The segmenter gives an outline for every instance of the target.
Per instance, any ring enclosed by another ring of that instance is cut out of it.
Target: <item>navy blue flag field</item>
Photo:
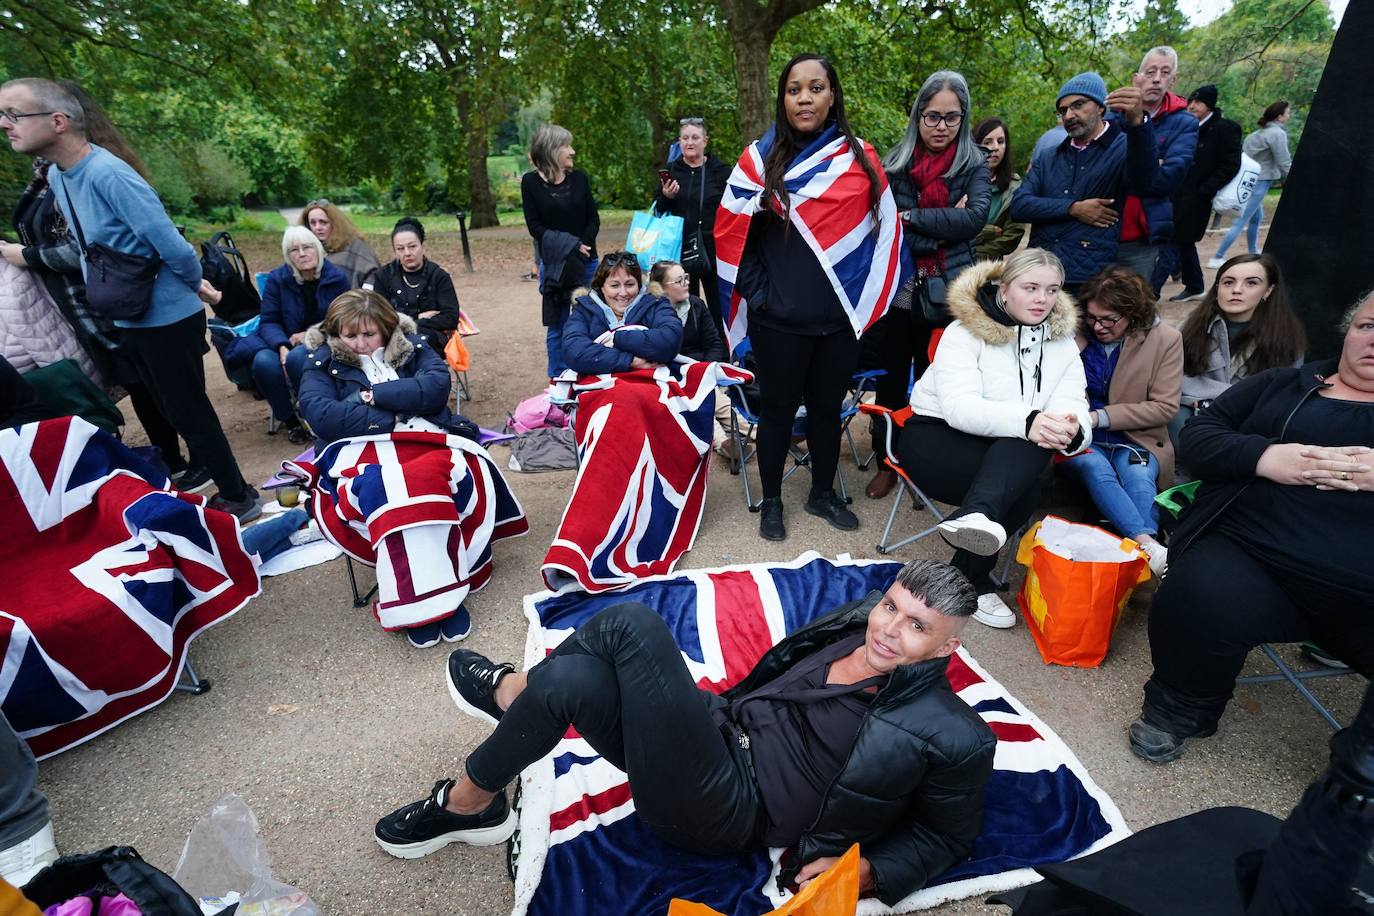
[[[767,913],[786,898],[776,887],[778,849],[736,856],[706,856],[682,851],[659,840],[637,818],[624,774],[600,758],[572,731],[551,754],[522,773],[515,916],[599,916],[606,913],[663,914],[673,896],[703,903],[736,916]],[[1119,812],[1058,737],[961,649],[951,660],[948,675],[955,692],[982,716],[999,738],[993,778],[988,788],[984,828],[971,856],[890,910],[876,900],[861,901],[858,914],[907,913],[955,899],[1012,888],[1036,880],[1031,865],[1064,860],[1109,845],[1130,834]],[[900,563],[831,561],[811,552],[788,564],[739,566],[659,577],[610,595],[538,593],[524,599],[530,627],[525,665],[533,665],[597,611],[624,601],[639,601],[658,611],[668,623],[699,686],[718,692],[742,680],[763,653],[781,638],[840,605],[891,585]]]

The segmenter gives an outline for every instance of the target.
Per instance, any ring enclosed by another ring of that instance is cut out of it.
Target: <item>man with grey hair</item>
[[[1172,256],[1165,257],[1162,276],[1157,268],[1161,253],[1172,246],[1174,235],[1173,196],[1182,185],[1192,163],[1197,143],[1198,120],[1187,112],[1187,100],[1171,91],[1178,77],[1178,55],[1172,47],[1158,45],[1145,54],[1132,82],[1140,90],[1143,109],[1153,124],[1159,167],[1149,185],[1126,197],[1120,220],[1121,231],[1116,263],[1141,274],[1158,294],[1173,265]]]
[[[382,849],[401,858],[421,858],[453,842],[494,846],[510,836],[516,824],[504,795],[504,786],[554,747],[571,725],[608,762],[628,773],[638,816],[668,843],[699,852],[725,854],[768,845],[795,850],[779,881],[804,885],[830,866],[853,843],[863,841],[859,885],[891,906],[966,856],[981,828],[984,789],[992,771],[996,738],[982,719],[954,694],[944,673],[966,622],[977,606],[973,584],[949,564],[920,560],[906,564],[890,586],[809,623],[771,648],[739,683],[719,696],[699,688],[663,617],[641,603],[616,604],[591,618],[527,673],[461,649],[448,659],[448,687],[459,708],[497,727],[469,756],[461,779],[440,779],[428,796],[380,819],[374,835]]]
[[[172,224],[154,190],[131,166],[85,137],[84,113],[79,101],[57,83],[40,79],[15,79],[0,85],[0,125],[15,152],[51,161],[48,178],[54,201],[83,251],[82,267],[89,294],[92,271],[104,271],[110,259],[136,255],[157,271],[148,301],[142,311],[113,321],[122,330],[121,347],[134,364],[141,379],[176,432],[187,442],[192,464],[205,467],[220,489],[208,507],[232,513],[243,523],[261,514],[256,492],[243,478],[205,388],[206,318],[202,301],[217,301],[219,293],[203,280],[196,252]]]

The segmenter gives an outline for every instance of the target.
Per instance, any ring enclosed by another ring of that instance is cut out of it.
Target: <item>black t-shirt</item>
[[[815,820],[827,789],[845,765],[872,698],[864,689],[877,683],[875,679],[851,685],[826,685],[826,678],[831,663],[849,654],[864,641],[862,633],[839,641],[814,653],[774,680],[730,705],[729,715],[748,733],[756,776],[769,823],[764,839],[771,846],[792,847]]]
[[[1323,491],[1307,485],[1285,485],[1257,478],[1215,522],[1215,530],[1242,544],[1277,575],[1298,604],[1332,613],[1333,617],[1348,614],[1366,620],[1374,610],[1374,565],[1371,561],[1370,534],[1374,513],[1374,492]],[[1374,404],[1315,396],[1308,398],[1289,421],[1285,441],[1332,447],[1356,445],[1374,446]]]

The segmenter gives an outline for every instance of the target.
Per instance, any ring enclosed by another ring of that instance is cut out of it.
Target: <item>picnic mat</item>
[[[680,850],[661,841],[636,818],[625,775],[598,757],[584,740],[572,735],[520,776],[519,830],[511,844],[516,883],[513,916],[597,916],[608,913],[664,914],[673,896],[704,903],[733,916],[755,916],[770,911],[786,898],[776,890],[778,850],[731,856],[706,856]],[[873,899],[861,901],[857,914],[910,913],[951,900],[1018,887],[1036,880],[1033,864],[1062,861],[1112,844],[1130,833],[1114,803],[1093,781],[1066,745],[961,648],[948,667],[952,687],[999,735],[994,773],[987,792],[984,828],[970,857],[891,909]],[[597,611],[624,601],[639,601],[659,611],[675,634],[688,665],[700,685],[719,692],[743,678],[766,649],[786,635],[840,605],[891,585],[901,563],[826,559],[812,551],[790,563],[737,566],[657,577],[615,594],[537,593],[523,599],[529,624],[525,662],[529,668]]]

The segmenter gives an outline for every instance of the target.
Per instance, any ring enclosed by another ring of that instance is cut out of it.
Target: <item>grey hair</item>
[[[1338,328],[1343,335],[1348,333],[1359,310],[1374,297],[1374,287],[1370,287],[1362,292],[1344,313],[1339,323]]]
[[[572,134],[565,128],[556,124],[544,124],[537,129],[531,138],[529,155],[532,163],[538,172],[548,181],[552,182],[558,169],[558,151],[561,147],[571,144]]]
[[[933,610],[945,616],[960,618],[967,618],[977,610],[977,591],[965,574],[946,563],[921,559],[907,562],[898,573],[896,583]]]
[[[303,282],[301,275],[288,254],[289,249],[297,244],[309,244],[313,243],[317,250],[318,259],[316,269],[317,277],[323,274],[326,254],[323,244],[308,227],[298,225],[292,225],[287,227],[282,236],[282,256],[297,283]]]
[[[951,177],[974,167],[985,168],[985,152],[972,140],[970,123],[971,105],[967,82],[960,73],[948,69],[934,72],[922,85],[911,110],[907,130],[903,137],[882,159],[882,166],[891,173],[906,168],[920,142],[919,131],[920,116],[935,94],[947,88],[954,93],[959,101],[963,115],[955,140],[956,152],[949,168],[943,177]]]
[[[57,82],[39,78],[18,78],[4,83],[0,89],[23,88],[29,91],[40,110],[59,112],[67,116],[71,131],[83,137],[87,134],[85,113],[79,99]]]
[[[1003,286],[1009,285],[1022,275],[1033,269],[1041,267],[1050,267],[1058,272],[1062,281],[1065,272],[1062,262],[1054,253],[1044,249],[1032,247],[1020,250],[1003,258],[1001,274],[997,282]]]
[[[1175,49],[1170,46],[1162,45],[1150,49],[1142,58],[1139,71],[1143,73],[1146,68],[1146,63],[1151,56],[1166,56],[1170,61],[1174,75],[1178,75],[1179,65],[1179,58]]]

